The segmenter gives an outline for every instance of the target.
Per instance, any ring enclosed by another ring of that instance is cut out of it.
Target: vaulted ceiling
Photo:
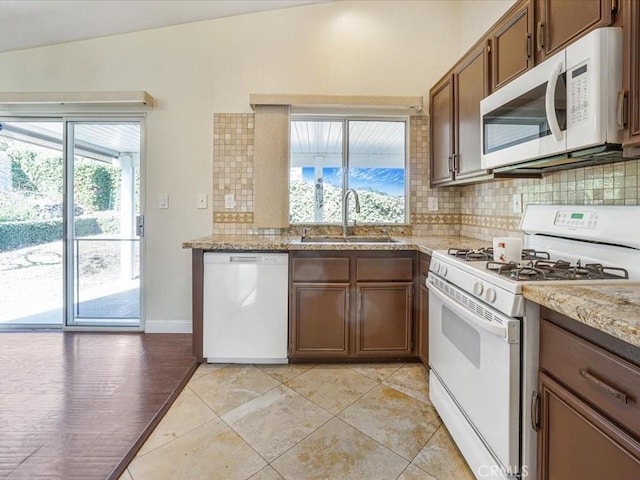
[[[333,0],[55,0],[0,0],[0,52],[10,51],[119,34],[179,24],[258,12],[299,6],[313,3],[320,3]]]

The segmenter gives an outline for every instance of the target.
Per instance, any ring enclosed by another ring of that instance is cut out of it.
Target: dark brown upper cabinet
[[[626,127],[624,145],[630,156],[640,156],[640,3],[636,0],[627,0],[622,4],[623,14],[623,27],[624,45],[623,50],[624,54],[623,65],[624,72],[623,79],[623,86],[626,96]]]
[[[453,74],[454,86],[454,146],[453,167],[455,180],[465,180],[487,174],[481,167],[480,110],[480,102],[488,93],[489,76],[488,55],[489,50],[487,42],[483,42],[467,54],[456,67]]]
[[[530,0],[521,0],[514,5],[499,21],[489,34],[489,38],[491,50],[491,91],[494,91],[512,80],[533,66],[534,60],[533,32],[534,24],[533,8]]]
[[[430,160],[430,182],[432,186],[450,182],[453,180],[453,136],[454,132],[453,97],[453,77],[449,73],[430,90],[430,104],[429,108],[430,122]]]
[[[618,0],[536,0],[536,62],[538,63],[565,47],[578,38],[597,28],[608,26],[613,23],[617,9]]]
[[[466,182],[487,175],[486,171],[481,169],[480,140],[480,100],[488,94],[489,82],[489,71],[488,58],[489,46],[487,40],[479,43],[464,56],[443,79],[430,90],[431,148],[431,186]]]

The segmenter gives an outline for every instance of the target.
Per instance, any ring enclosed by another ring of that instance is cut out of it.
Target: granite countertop
[[[486,246],[489,242],[462,236],[445,236],[441,235],[425,236],[389,236],[395,243],[303,243],[300,236],[260,235],[210,235],[182,243],[183,248],[210,250],[254,250],[277,251],[304,250],[416,250],[430,255],[433,250],[452,248],[478,248]]]
[[[640,282],[626,282],[622,284],[618,283],[579,285],[551,285],[537,284],[523,286],[523,296],[532,301],[633,345],[640,347]]]

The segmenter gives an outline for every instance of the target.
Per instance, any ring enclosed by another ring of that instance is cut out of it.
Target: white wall
[[[195,23],[99,39],[0,54],[0,91],[45,91],[148,90],[159,102],[148,115],[146,173],[146,311],[148,326],[156,330],[178,330],[189,327],[191,316],[190,251],[181,249],[180,242],[211,233],[211,209],[196,210],[196,192],[212,192],[212,120],[214,112],[249,112],[248,98],[250,93],[298,93],[396,95],[426,95],[430,86],[450,67],[460,54],[460,37],[473,23],[466,14],[461,22],[459,3],[447,1],[350,1],[341,1]],[[170,209],[157,210],[157,196],[161,191],[170,194]],[[486,15],[479,4],[501,4],[505,2],[473,2],[474,22]],[[496,17],[495,5],[487,9],[487,27]]]
[[[516,0],[488,0],[484,1],[470,0],[460,0],[459,4],[460,8],[460,55],[464,54],[481,36],[485,34],[498,18],[503,14],[514,4]]]

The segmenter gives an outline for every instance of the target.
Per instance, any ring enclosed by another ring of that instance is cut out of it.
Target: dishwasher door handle
[[[259,257],[254,256],[248,257],[250,256],[231,256],[229,259],[230,263],[257,263]]]

